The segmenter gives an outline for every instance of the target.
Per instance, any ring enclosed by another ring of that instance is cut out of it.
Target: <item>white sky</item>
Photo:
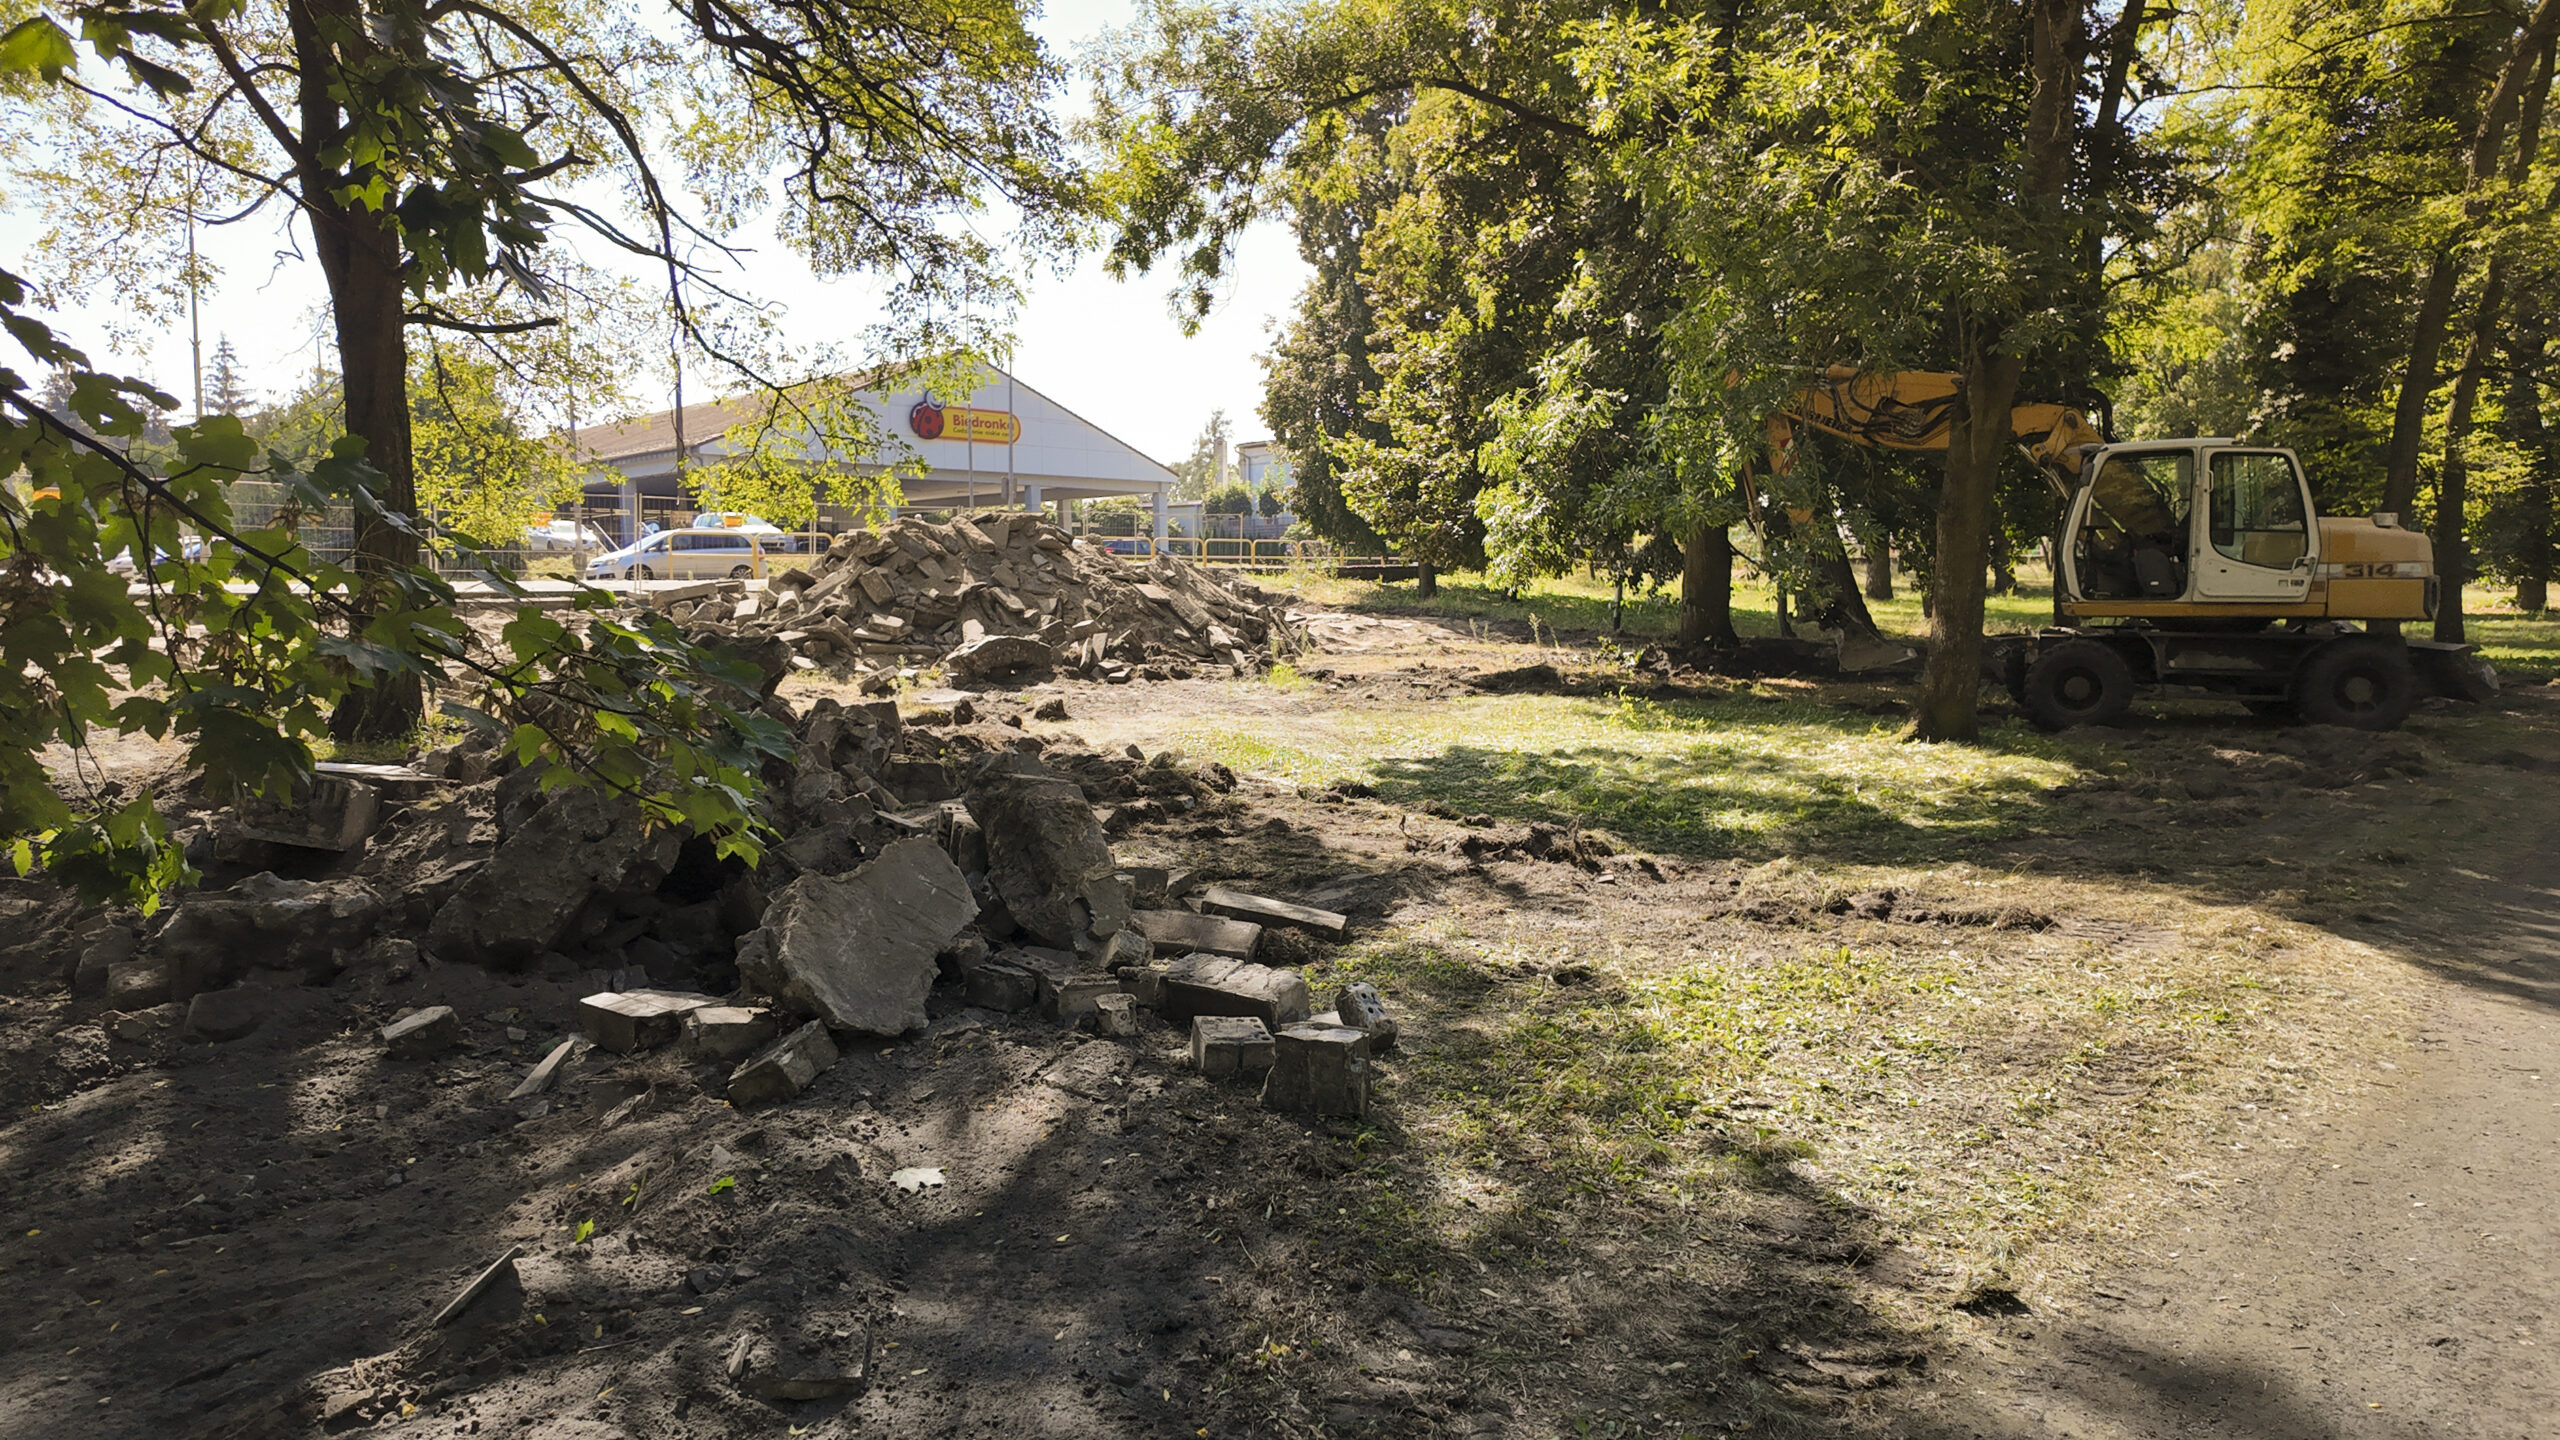
[[[1213,409],[1226,410],[1236,440],[1261,437],[1262,373],[1254,357],[1269,346],[1275,325],[1289,313],[1307,272],[1284,225],[1267,221],[1245,236],[1227,299],[1194,336],[1185,337],[1166,311],[1170,266],[1124,285],[1110,280],[1091,256],[1063,279],[1039,272],[1014,326],[1013,373],[1104,429],[1163,462],[1182,459]],[[202,326],[208,364],[218,338],[229,337],[256,393],[277,394],[312,369],[324,291],[315,265],[264,216],[243,225],[205,232],[199,243],[224,273],[220,291],[204,296]],[[787,250],[767,244],[755,258],[746,292],[781,305],[790,336],[807,342],[854,336],[868,323],[876,304],[862,280],[820,282]],[[53,317],[57,328],[99,360],[146,376],[187,404],[190,390],[188,340],[183,320],[140,353],[110,352],[101,332],[104,316],[74,310]],[[1035,27],[1054,54],[1072,61],[1087,41],[1134,18],[1132,0],[1051,0]],[[42,274],[43,256],[28,254],[40,229],[27,214],[0,214],[0,266]],[[1070,82],[1065,101],[1080,108],[1086,85],[1080,76]],[[575,246],[572,226],[554,232]],[[600,246],[581,250],[601,264]]]

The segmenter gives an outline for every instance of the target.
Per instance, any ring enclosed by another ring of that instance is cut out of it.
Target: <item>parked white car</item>
[[[595,552],[613,549],[613,543],[594,522],[563,519],[555,520],[529,527],[525,533],[524,545],[527,550],[550,552],[572,551],[583,547]]]
[[[735,528],[689,528],[662,532],[590,560],[587,571],[588,579],[687,580],[758,577],[825,550],[828,536],[788,533],[769,526],[759,529]]]

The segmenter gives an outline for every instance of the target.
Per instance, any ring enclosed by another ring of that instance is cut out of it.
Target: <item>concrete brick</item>
[[[457,1014],[450,1006],[438,1005],[417,1010],[381,1028],[379,1034],[388,1055],[397,1059],[422,1059],[441,1053],[462,1041],[462,1030]]]
[[[683,1017],[683,1042],[686,1053],[694,1058],[736,1064],[775,1038],[778,1026],[770,1010],[752,1007],[710,1005],[693,1010]]]
[[[1262,927],[1257,924],[1177,910],[1134,911],[1131,923],[1144,934],[1157,954],[1205,953],[1249,961],[1258,945]]]
[[[1347,918],[1342,914],[1212,885],[1200,893],[1199,902],[1204,911],[1262,923],[1283,923],[1319,931],[1339,938],[1347,925]]]
[[[647,990],[595,993],[580,1001],[580,1019],[587,1035],[603,1048],[626,1054],[670,1043],[679,1035],[684,1017],[692,1011],[718,1003],[713,997],[693,993]]]
[[[1398,1037],[1399,1026],[1389,1015],[1376,989],[1367,982],[1353,981],[1340,987],[1335,994],[1335,1011],[1339,1025],[1366,1032],[1370,1036],[1369,1053],[1376,1054],[1392,1049]]]
[[[1201,1015],[1251,1016],[1274,1028],[1304,1021],[1310,1013],[1310,992],[1299,972],[1204,954],[1192,954],[1162,968],[1157,1009],[1170,1021],[1179,1023]]]
[[[1193,1066],[1206,1076],[1215,1078],[1262,1071],[1271,1065],[1275,1049],[1272,1035],[1260,1020],[1248,1017],[1201,1016],[1192,1020],[1191,1055]]]
[[[995,1011],[1012,1012],[1029,1009],[1038,1004],[1041,986],[1039,976],[1026,968],[990,960],[970,972],[967,984],[967,995],[970,1004]]]
[[[823,1021],[812,1021],[775,1042],[738,1067],[729,1081],[728,1098],[733,1105],[743,1107],[793,1098],[838,1061],[839,1052]]]
[[[1138,1034],[1138,1019],[1135,999],[1126,992],[1114,992],[1096,996],[1092,1014],[1092,1030],[1105,1038],[1130,1038]]]
[[[1301,1025],[1283,1029],[1274,1036],[1273,1064],[1262,1094],[1265,1108],[1285,1112],[1354,1117],[1365,1115],[1369,1102],[1368,1036],[1363,1032],[1344,1027]]]
[[[1097,1002],[1102,996],[1124,992],[1119,978],[1109,975],[1080,975],[1060,976],[1043,971],[1040,976],[1040,1008],[1044,1017],[1063,1024],[1075,1025],[1094,1012]]]

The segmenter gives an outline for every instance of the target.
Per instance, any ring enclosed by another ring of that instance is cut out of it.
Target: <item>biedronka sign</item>
[[[924,399],[910,408],[907,418],[910,430],[918,439],[956,441],[989,444],[1012,444],[1020,439],[1022,429],[1019,417],[1005,411],[944,405]]]

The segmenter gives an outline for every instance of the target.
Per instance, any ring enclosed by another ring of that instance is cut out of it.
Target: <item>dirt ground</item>
[[[2277,728],[2196,707],[2071,741],[2080,781],[2017,798],[2024,821],[1913,863],[1774,840],[1751,854],[1659,854],[1530,829],[1488,788],[1480,818],[1382,786],[1247,774],[1232,797],[1114,816],[1117,853],[1348,913],[1343,943],[1275,931],[1271,942],[1319,983],[1373,976],[1408,1026],[1365,1123],[1267,1114],[1250,1088],[1194,1075],[1172,1030],[1106,1042],[935,994],[929,1031],[857,1046],[798,1101],[744,1114],[717,1099],[716,1077],[662,1057],[587,1055],[547,1100],[505,1100],[601,976],[432,964],[283,993],[254,1035],[216,1047],[123,1032],[40,968],[0,974],[0,1169],[11,1204],[0,1248],[0,1436],[517,1435],[585,1440],[766,1435],[2532,1435],[2560,1408],[2543,1350],[2559,1249],[2545,1200],[2560,1109],[2549,1009],[2560,992],[2560,880],[2544,796],[2560,753],[2560,706],[2536,690],[2473,714],[2429,709],[2403,738],[2309,750]],[[1873,1088],[1784,1066],[1813,1045],[1770,1040],[1636,1149],[1614,1112],[1683,1082],[1652,1059],[1669,1021],[1624,1022],[1696,978],[1684,957],[1726,955],[1746,978],[1853,951],[1892,975],[1945,972],[2009,998],[2075,966],[2213,1016],[2141,1048],[2059,1054],[2062,1018],[1963,1012],[1963,985],[1929,992],[1970,1053]],[[1389,618],[1342,622],[1298,688],[1230,681],[1049,687],[1070,718],[1031,730],[1154,753],[1207,727],[1290,731],[1458,705],[1485,671],[1563,655],[1552,640]],[[385,1060],[371,1030],[408,1006],[454,1004],[470,1043],[437,1062]],[[1889,714],[1891,684],[1723,681],[1786,705]],[[856,1394],[773,1399],[728,1378],[741,1352],[750,1378],[864,1376]],[[430,1317],[511,1246],[516,1273],[443,1328]],[[2198,998],[2178,965],[2209,950],[2244,978]],[[2021,1107],[2012,1076],[2063,1076],[2056,1093]],[[46,912],[25,886],[0,897],[21,922]]]

